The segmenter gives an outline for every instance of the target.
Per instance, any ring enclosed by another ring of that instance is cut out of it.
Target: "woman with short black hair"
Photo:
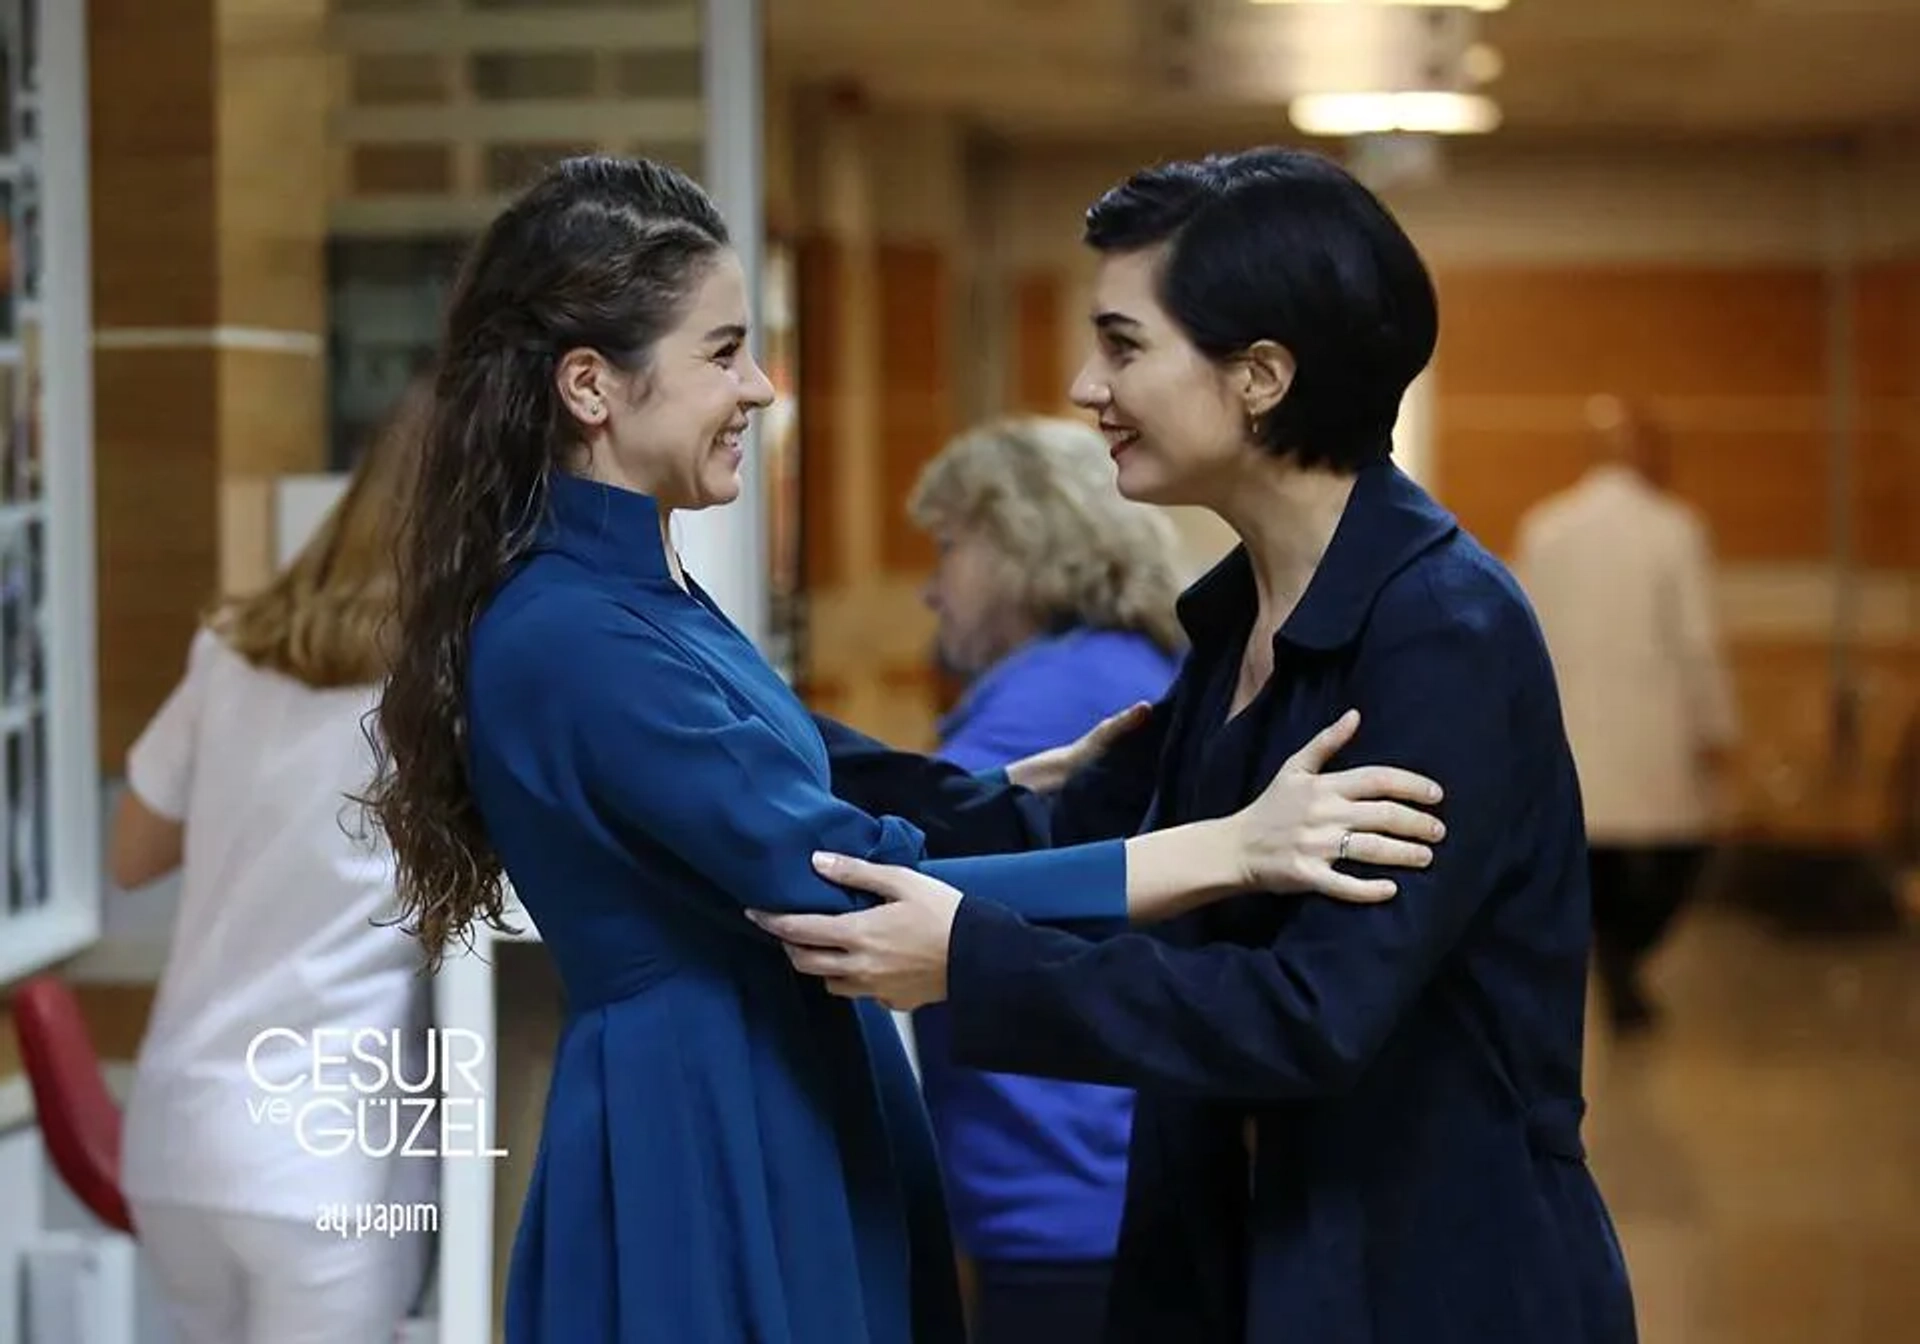
[[[1141,830],[1222,815],[1241,805],[1327,719],[1354,705],[1365,718],[1345,751],[1414,768],[1446,787],[1446,841],[1386,904],[1233,898],[1162,925],[1093,942],[903,869],[852,864],[845,880],[922,913],[882,944],[825,915],[775,920],[797,966],[906,1007],[946,999],[956,1063],[1138,1089],[1129,1190],[1105,1338],[1111,1342],[1297,1340],[1340,1344],[1622,1344],[1636,1333],[1623,1259],[1581,1149],[1581,1062],[1589,925],[1582,809],[1551,667],[1531,610],[1509,572],[1390,460],[1400,398],[1432,357],[1438,326],[1435,292],[1414,245],[1371,192],[1334,164],[1304,152],[1261,150],[1147,169],[1107,193],[1088,212],[1085,239],[1100,258],[1092,321],[1098,346],[1074,383],[1074,401],[1097,415],[1129,499],[1209,508],[1242,542],[1178,604],[1192,650],[1170,700],[1106,768],[1106,796],[1149,799]],[[981,794],[922,819],[954,849],[1014,804]],[[1316,834],[1318,857],[1353,875],[1379,876],[1376,844],[1335,822]],[[914,791],[882,770],[863,782],[896,799]]]

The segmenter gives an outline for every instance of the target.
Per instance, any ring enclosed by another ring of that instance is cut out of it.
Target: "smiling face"
[[[1236,479],[1264,456],[1251,434],[1251,377],[1243,362],[1217,363],[1199,351],[1161,306],[1156,290],[1161,248],[1103,255],[1095,282],[1092,318],[1096,346],[1073,382],[1073,403],[1094,413],[1116,462],[1118,489],[1129,499],[1165,505],[1216,506],[1231,495]]]
[[[748,311],[744,274],[733,252],[721,251],[703,268],[677,324],[659,339],[644,362],[633,371],[622,370],[594,351],[575,350],[562,359],[559,375],[562,398],[579,425],[586,449],[586,475],[653,496],[663,509],[697,509],[730,502],[740,494],[744,434],[751,412],[771,403],[775,390],[746,347]]]

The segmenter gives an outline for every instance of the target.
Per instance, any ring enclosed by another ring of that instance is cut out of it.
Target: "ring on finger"
[[[1348,857],[1349,849],[1354,833],[1350,830],[1344,830],[1341,835],[1336,856],[1336,861],[1345,861]]]

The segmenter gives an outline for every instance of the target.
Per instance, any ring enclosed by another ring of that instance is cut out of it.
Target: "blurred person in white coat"
[[[371,783],[375,763],[363,724],[386,676],[390,617],[397,599],[392,541],[414,471],[418,389],[362,459],[342,497],[295,560],[262,591],[219,604],[193,639],[184,676],[132,747],[110,849],[115,882],[133,889],[180,869],[181,893],[170,949],[138,1059],[123,1135],[123,1179],[143,1259],[167,1302],[177,1344],[371,1344],[392,1339],[422,1288],[432,1240],[436,1164],[414,1135],[431,1064],[422,1052],[428,993],[417,944],[392,923],[394,867],[384,840],[349,801]]]
[[[1587,419],[1596,459],[1579,483],[1529,509],[1519,528],[1516,570],[1535,605],[1554,661],[1583,795],[1591,860],[1597,972],[1615,1027],[1626,1032],[1648,1027],[1656,1016],[1641,970],[1693,890],[1720,818],[1720,793],[1738,730],[1737,709],[1714,608],[1712,544],[1704,520],[1667,490],[1670,448],[1665,430],[1643,410],[1610,396],[1590,402]]]

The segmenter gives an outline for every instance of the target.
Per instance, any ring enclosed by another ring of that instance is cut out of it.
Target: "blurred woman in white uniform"
[[[388,922],[394,874],[377,828],[362,827],[350,798],[366,788],[374,767],[363,724],[385,675],[387,623],[395,601],[391,540],[412,479],[417,399],[413,395],[364,455],[343,496],[290,566],[261,593],[221,604],[192,641],[184,677],[132,748],[112,839],[112,874],[121,887],[138,887],[181,868],[181,897],[169,955],[139,1057],[123,1138],[123,1178],[145,1261],[172,1308],[178,1344],[371,1344],[392,1339],[421,1288],[429,1246],[435,1163],[423,1157],[384,1156],[397,1088],[390,1065],[398,1051],[406,1083],[421,1080],[427,985],[414,943]]]

